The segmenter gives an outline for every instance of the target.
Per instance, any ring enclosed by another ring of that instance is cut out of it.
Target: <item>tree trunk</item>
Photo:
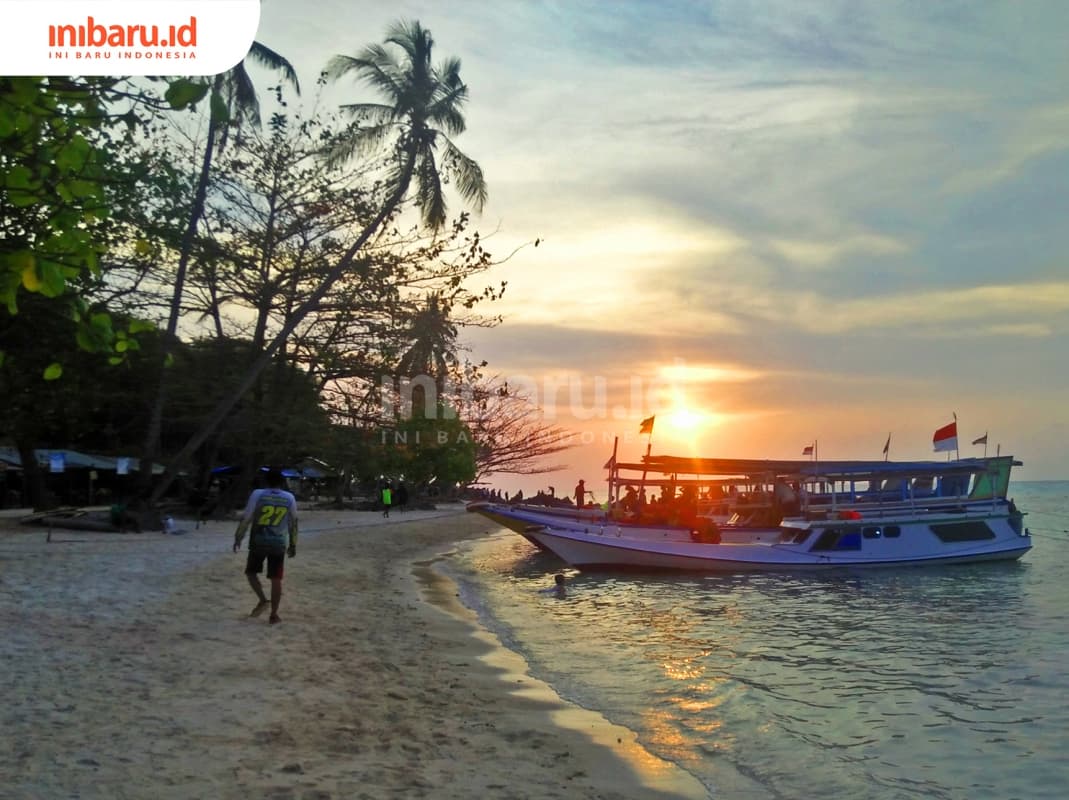
[[[200,220],[203,216],[217,130],[216,120],[210,119],[202,163],[186,229],[181,240],[179,261],[175,276],[174,287],[166,331],[162,341],[162,351],[156,393],[143,445],[139,473],[137,477],[137,493],[142,496],[147,495],[152,482],[152,467],[159,454],[163,409],[167,398],[170,373],[166,363],[174,350],[187,270]],[[163,494],[153,491],[151,503]],[[221,77],[217,77],[214,89],[218,87]]]
[[[305,302],[301,304],[270,343],[248,368],[230,393],[220,400],[199,431],[190,438],[183,447],[171,460],[150,498],[151,503],[157,502],[172,484],[180,467],[205,440],[211,435],[241,398],[253,385],[262,371],[272,360],[275,354],[290,335],[311,312],[316,309],[329,290],[352,266],[356,255],[372,235],[394,211],[404,197],[414,170],[414,159],[410,159],[397,189],[380,211]]]
[[[47,495],[44,483],[44,474],[37,462],[33,442],[22,439],[16,439],[16,446],[22,463],[23,475],[23,488],[26,501],[36,512],[52,506],[46,504]]]

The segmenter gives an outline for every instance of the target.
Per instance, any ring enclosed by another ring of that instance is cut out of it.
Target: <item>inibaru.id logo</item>
[[[155,24],[116,24],[106,25],[98,23],[92,16],[88,16],[85,25],[49,25],[48,36],[50,47],[72,46],[97,48],[106,46],[113,48],[154,47],[197,47],[197,18],[191,15],[187,25],[170,25],[161,38],[160,26]]]
[[[228,70],[248,54],[259,22],[260,0],[33,0],[0,0],[0,75],[119,75],[183,74],[187,76],[212,75]],[[182,60],[181,67],[162,67],[161,60]]]

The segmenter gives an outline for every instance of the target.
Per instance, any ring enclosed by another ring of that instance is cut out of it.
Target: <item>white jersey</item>
[[[251,526],[250,547],[277,550],[284,550],[297,540],[297,504],[294,495],[286,490],[274,488],[257,489],[251,494],[243,514],[241,527]]]

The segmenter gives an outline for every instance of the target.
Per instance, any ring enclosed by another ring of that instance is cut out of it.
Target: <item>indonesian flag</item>
[[[957,438],[957,420],[936,430],[933,437],[933,446],[935,452],[956,451],[958,447]]]
[[[812,455],[814,449],[812,445],[808,445],[803,448],[802,455]]]
[[[986,445],[988,440],[988,435],[986,432],[984,435],[972,441],[972,445],[978,445],[982,444]]]

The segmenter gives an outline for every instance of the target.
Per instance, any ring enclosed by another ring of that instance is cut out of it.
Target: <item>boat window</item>
[[[881,538],[883,534],[882,532],[882,528],[878,526],[866,526],[862,532],[864,538],[872,539],[875,538]]]
[[[787,528],[782,528],[779,540],[779,543],[786,544],[799,544],[804,543],[811,533],[811,530],[790,528]]]
[[[896,538],[900,536],[901,531],[900,526],[894,525],[888,525],[883,528],[883,534],[885,538]]]
[[[945,497],[956,496],[963,496],[967,495],[968,486],[970,475],[948,475],[941,478],[941,495]]]
[[[980,520],[942,524],[934,524],[929,527],[943,542],[957,542],[976,541],[993,539],[997,536],[984,521]]]
[[[914,496],[925,496],[933,493],[934,477],[917,477],[913,483],[913,492]]]
[[[853,531],[845,532],[841,535],[835,549],[839,550],[854,549],[860,549],[861,545],[861,533],[858,529]]]
[[[861,532],[857,529],[828,528],[823,531],[812,546],[809,551],[834,550],[856,550],[861,548]]]
[[[835,544],[838,540],[840,533],[839,529],[833,528],[829,528],[822,531],[816,541],[810,549],[814,551],[819,550],[828,550],[833,549]]]

